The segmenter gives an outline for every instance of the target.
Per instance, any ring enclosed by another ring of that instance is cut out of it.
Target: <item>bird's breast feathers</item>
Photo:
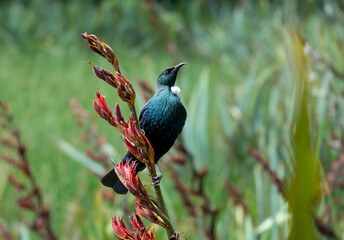
[[[158,128],[162,127],[162,129],[171,128],[179,133],[185,122],[186,116],[186,111],[178,96],[171,91],[165,90],[164,91],[158,92],[145,106],[141,115],[142,119],[144,123],[143,125],[149,125],[153,128],[157,127]]]

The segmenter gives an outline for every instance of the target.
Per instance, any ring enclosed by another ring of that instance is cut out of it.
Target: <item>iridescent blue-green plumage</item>
[[[182,63],[165,70],[158,76],[158,88],[157,92],[146,104],[141,111],[139,119],[140,128],[144,130],[146,136],[150,142],[155,152],[155,162],[157,163],[162,156],[170,150],[184,126],[187,114],[185,109],[180,99],[171,89],[174,85],[178,71],[185,63]],[[113,188],[114,191],[120,194],[126,194],[128,191],[118,178],[114,170],[113,169],[105,175],[101,180],[104,185]],[[128,150],[126,156],[121,160],[125,162],[128,159],[138,160]],[[136,169],[136,173],[142,170],[146,167],[143,163],[138,162]]]

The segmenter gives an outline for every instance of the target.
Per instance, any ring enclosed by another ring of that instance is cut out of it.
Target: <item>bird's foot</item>
[[[163,175],[162,174],[160,170],[160,169],[156,163],[155,166],[158,173],[157,176],[153,177],[152,176],[153,183],[149,185],[155,186],[158,186],[159,185]]]
[[[158,186],[159,185],[163,175],[161,173],[155,177],[152,177],[152,180],[154,180],[153,183],[149,184],[153,186]]]

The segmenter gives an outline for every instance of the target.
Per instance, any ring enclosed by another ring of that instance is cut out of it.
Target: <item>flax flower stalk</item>
[[[113,114],[107,104],[104,97],[98,91],[96,95],[97,101],[95,99],[93,102],[94,107],[99,116],[106,120],[110,124],[118,129],[121,133],[126,146],[140,162],[146,164],[153,182],[154,182],[157,176],[154,159],[154,150],[143,132],[140,128],[135,106],[136,94],[132,85],[129,80],[122,75],[119,68],[119,62],[117,56],[109,46],[101,41],[94,35],[83,33],[82,36],[89,45],[90,49],[106,59],[111,63],[115,70],[115,75],[106,70],[100,68],[91,63],[93,71],[97,77],[103,80],[113,87],[117,89],[117,93],[121,100],[127,103],[131,112],[131,119],[126,123],[117,104]],[[154,185],[154,189],[156,194],[156,200],[150,197],[148,193],[144,193],[144,189],[143,185],[136,185],[140,191],[136,191],[134,183],[138,184],[139,178],[132,171],[130,176],[127,172],[123,172],[123,167],[121,163],[114,169],[121,180],[131,193],[135,195],[136,199],[136,207],[139,213],[144,217],[166,228],[169,237],[175,232],[169,220],[168,213],[161,190],[159,185]],[[150,215],[153,212],[158,215],[162,221],[158,223],[156,216]],[[157,206],[153,205],[155,201],[159,204]],[[138,194],[141,190],[143,197]],[[137,177],[133,178],[134,174]]]

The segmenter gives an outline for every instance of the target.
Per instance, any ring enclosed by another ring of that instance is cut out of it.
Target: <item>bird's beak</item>
[[[176,72],[177,73],[180,68],[184,65],[186,64],[186,62],[182,62],[182,63],[177,64],[172,71],[172,72]]]

